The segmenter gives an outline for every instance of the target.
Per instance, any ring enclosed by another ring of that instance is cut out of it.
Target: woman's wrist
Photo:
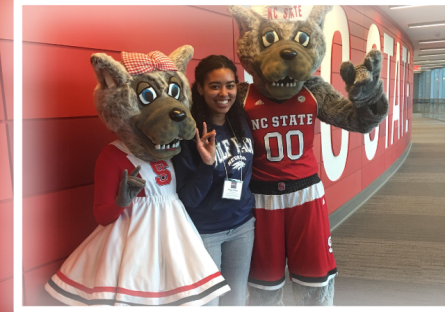
[[[212,174],[213,172],[215,161],[211,164],[209,164],[205,163],[201,158],[201,161],[195,170],[201,174]]]

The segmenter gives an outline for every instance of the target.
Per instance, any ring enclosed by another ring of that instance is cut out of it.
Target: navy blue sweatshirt
[[[254,203],[254,197],[249,188],[252,171],[253,149],[253,140],[251,132],[246,122],[243,123],[246,138],[241,149],[236,148],[236,139],[227,121],[223,126],[213,125],[216,132],[216,160],[214,165],[208,165],[204,164],[197,149],[195,140],[181,141],[181,153],[172,159],[177,179],[177,192],[186,209],[200,234],[207,234],[220,232],[236,228],[253,218],[252,210]],[[242,180],[243,186],[240,200],[222,199],[223,187],[226,176],[225,165],[228,178]]]

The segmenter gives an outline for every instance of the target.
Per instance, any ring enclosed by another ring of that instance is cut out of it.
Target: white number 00
[[[284,157],[283,144],[282,135],[278,132],[273,132],[265,135],[264,139],[266,152],[267,152],[267,159],[273,162],[277,162],[281,161]],[[300,130],[292,130],[286,133],[286,141],[287,155],[290,160],[297,160],[302,156],[303,152],[304,143],[303,134]],[[277,151],[278,149],[278,156],[272,157],[270,147],[270,138],[276,138],[278,146]],[[296,155],[292,154],[292,144],[291,137],[296,135],[298,136],[299,146],[299,153]]]

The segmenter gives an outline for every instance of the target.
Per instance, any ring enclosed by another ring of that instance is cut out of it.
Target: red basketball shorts
[[[317,176],[318,182],[287,194],[274,194],[270,195],[256,194],[252,186],[252,191],[255,195],[256,205],[254,212],[256,219],[255,237],[249,279],[249,286],[269,290],[279,289],[284,285],[285,275],[286,257],[291,281],[307,286],[318,287],[324,286],[337,274],[337,270],[332,248],[330,229],[323,185]],[[281,191],[283,186],[279,185]]]

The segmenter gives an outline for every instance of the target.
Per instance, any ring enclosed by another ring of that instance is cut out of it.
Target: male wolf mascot
[[[238,89],[239,96],[249,117],[255,144],[252,180],[250,186],[255,195],[256,205],[254,211],[256,219],[255,241],[249,278],[250,294],[250,305],[282,305],[282,288],[284,284],[286,260],[292,282],[294,299],[297,305],[333,305],[334,281],[337,271],[332,245],[324,189],[317,172],[318,167],[313,150],[315,117],[324,122],[349,131],[368,133],[387,116],[388,103],[380,76],[382,56],[378,50],[372,50],[367,54],[362,64],[355,66],[350,61],[342,63],[340,73],[346,84],[347,99],[319,76],[312,76],[323,60],[326,49],[323,28],[326,15],[333,6],[251,6],[251,10],[241,6],[229,6],[229,11],[239,26],[240,34],[237,44],[237,53],[244,68],[253,78],[253,84],[241,83]]]

